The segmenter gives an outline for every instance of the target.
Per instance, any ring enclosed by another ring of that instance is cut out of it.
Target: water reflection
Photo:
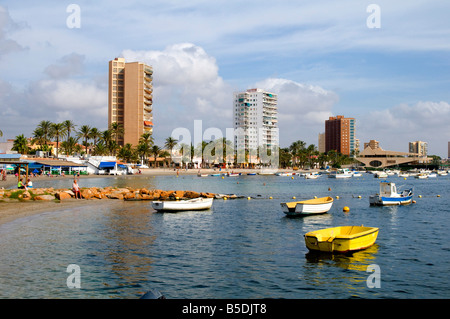
[[[106,272],[111,272],[110,280],[114,281],[106,285],[117,287],[134,285],[141,286],[147,279],[147,275],[151,269],[154,262],[152,255],[152,248],[157,237],[151,221],[152,215],[147,205],[142,205],[142,203],[122,203],[111,208],[104,225],[106,232],[104,232],[104,244],[99,247],[104,250],[105,265]]]
[[[318,252],[308,252],[305,256],[306,260],[305,269],[305,277],[308,281],[308,283],[317,286],[339,286],[341,290],[346,291],[349,295],[340,297],[354,297],[359,295],[357,293],[367,289],[366,282],[368,274],[366,272],[367,266],[374,263],[379,247],[376,243],[372,246],[364,250],[348,254],[334,254]],[[336,267],[346,271],[336,276],[336,272],[332,271],[329,267]],[[335,277],[326,276],[327,273],[334,273]]]

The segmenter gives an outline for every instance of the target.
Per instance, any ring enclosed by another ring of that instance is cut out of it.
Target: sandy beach
[[[62,201],[20,201],[13,199],[5,199],[0,202],[0,225],[7,223],[19,218],[22,218],[46,212],[76,207],[82,205],[107,205],[113,203],[115,200],[97,200],[91,199],[87,200],[83,199],[70,199]],[[164,176],[177,175],[181,176],[186,175],[196,175],[200,172],[202,174],[212,174],[232,172],[245,174],[250,173],[258,173],[261,169],[221,169],[190,169],[186,170],[184,169],[176,170],[167,168],[155,169],[142,169],[140,175],[145,176]],[[13,175],[8,175],[6,181],[0,181],[0,189],[15,189],[17,186],[17,177]],[[66,175],[53,177],[43,176],[31,177],[32,182],[43,180],[59,180],[61,179],[72,180],[73,176]],[[81,175],[80,180],[87,178],[99,178],[118,177],[113,175]],[[288,172],[294,172],[291,170],[281,170]]]

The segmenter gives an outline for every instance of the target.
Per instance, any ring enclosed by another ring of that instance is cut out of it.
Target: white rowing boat
[[[166,201],[153,201],[152,206],[155,210],[160,211],[182,211],[201,210],[205,210],[211,208],[213,202],[213,198],[196,198],[188,200]]]
[[[289,216],[295,216],[317,214],[322,214],[328,212],[332,206],[333,202],[333,198],[328,196],[328,197],[317,198],[303,201],[282,203],[281,204],[282,209],[285,214]]]

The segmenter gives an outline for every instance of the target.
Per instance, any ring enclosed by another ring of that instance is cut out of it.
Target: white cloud
[[[192,128],[195,120],[203,120],[203,128],[217,127],[223,130],[231,126],[232,104],[232,91],[230,87],[219,75],[216,60],[205,52],[203,48],[190,43],[181,43],[168,46],[162,51],[153,50],[143,51],[124,50],[121,55],[129,62],[138,61],[143,62],[153,67],[154,103],[154,122],[156,139],[162,140],[171,135],[173,129],[180,127]]]
[[[427,101],[420,101],[412,105],[406,104],[400,104],[388,109],[371,111],[358,122],[358,137],[361,136],[361,143],[367,142],[371,139],[379,140],[381,147],[387,150],[391,150],[407,152],[409,142],[420,140],[428,143],[429,154],[434,154],[443,157],[447,157],[447,143],[450,139],[450,131],[449,127],[450,117],[450,103],[443,101],[439,102]]]
[[[280,143],[282,147],[290,145],[294,140],[302,140],[309,144],[314,144],[318,147],[318,134],[324,131],[324,123],[327,118],[333,115],[332,112],[333,105],[338,102],[339,98],[336,93],[325,89],[319,86],[308,85],[285,79],[274,78],[270,78],[254,84],[257,87],[278,94],[278,106],[280,137]]]

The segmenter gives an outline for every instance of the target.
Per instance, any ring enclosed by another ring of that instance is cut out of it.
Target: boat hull
[[[377,238],[379,229],[375,227],[353,226],[342,226],[305,233],[304,237],[306,246],[311,251],[335,253],[344,253],[356,251],[368,248],[374,244]]]
[[[152,204],[153,209],[160,211],[183,211],[206,210],[211,208],[213,202],[213,198],[198,198],[198,199],[182,201],[153,201]]]
[[[400,197],[387,197],[376,195],[372,195],[369,197],[369,201],[370,205],[377,206],[388,206],[403,205],[407,205],[412,203],[412,196]]]
[[[314,199],[310,200],[295,202],[281,203],[281,206],[284,213],[289,216],[299,216],[308,215],[323,214],[328,212],[331,208],[334,200],[330,197],[324,197],[322,198]]]

